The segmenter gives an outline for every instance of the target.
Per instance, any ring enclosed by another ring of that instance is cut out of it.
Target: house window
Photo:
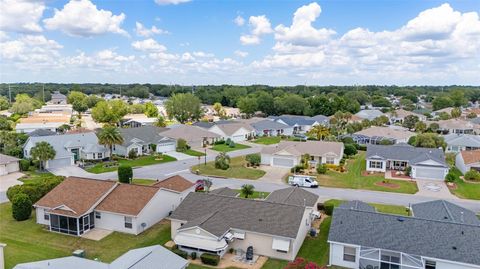
[[[326,164],[334,164],[334,158],[332,157],[326,157]]]
[[[50,218],[49,214],[45,213],[44,216],[44,220],[48,220],[46,221],[50,220]]]
[[[96,212],[95,210],[95,218],[97,219],[101,219],[101,213],[100,212]]]
[[[132,218],[130,217],[124,217],[125,224],[125,228],[127,228],[131,229],[132,227]]]
[[[97,153],[97,157],[98,159],[102,159],[103,157],[103,153]]]
[[[346,261],[351,262],[355,262],[356,260],[356,249],[352,247],[350,247],[344,246],[344,251],[343,260]]]
[[[277,252],[284,253],[288,253],[288,251],[280,250],[276,250]]]
[[[383,162],[377,161],[369,161],[369,167],[372,168],[382,169],[383,167]]]
[[[436,269],[436,262],[434,261],[430,261],[426,260],[425,263],[425,269]]]

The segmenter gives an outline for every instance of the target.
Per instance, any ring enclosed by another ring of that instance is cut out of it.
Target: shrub
[[[137,151],[133,149],[131,149],[128,153],[128,157],[129,159],[133,159],[137,158]]]
[[[317,167],[317,173],[321,174],[325,174],[327,171],[328,170],[326,165],[324,164],[319,164]]]
[[[127,183],[130,184],[133,177],[133,171],[131,166],[127,165],[120,165],[118,168],[118,178],[119,182],[123,183]]]
[[[218,265],[220,260],[220,256],[218,255],[206,253],[203,253],[200,257],[202,263],[209,265],[216,266]]]
[[[21,159],[19,162],[19,167],[21,171],[28,171],[30,167],[31,162],[29,161],[31,160]]]
[[[365,145],[358,145],[357,150],[362,151],[366,151],[367,150],[367,146]]]
[[[177,248],[175,249],[173,249],[172,252],[185,259],[189,258],[188,257],[188,253]]]
[[[215,161],[215,168],[217,169],[226,170],[229,168],[230,162],[230,157],[226,154],[223,152],[216,156]]]
[[[149,146],[151,150],[151,151],[156,152],[157,145],[152,143],[152,144],[149,145]]]
[[[412,175],[411,174],[411,170],[412,170],[411,166],[407,166],[405,171],[405,175],[408,176]]]
[[[345,144],[355,144],[355,143],[352,137],[345,137],[340,140]]]
[[[344,151],[344,153],[348,156],[352,156],[356,154],[357,154],[357,150],[355,146],[352,144],[345,144]]]
[[[474,170],[469,170],[471,171],[466,172],[464,176],[464,179],[469,180],[475,181],[480,180],[480,173],[478,171]]]
[[[190,255],[190,256],[192,260],[196,260],[197,256],[197,253],[196,252],[192,252]]]
[[[7,197],[10,202],[13,202],[13,198],[19,193],[24,193],[23,190],[23,185],[16,185],[8,188],[6,193]]]
[[[324,208],[325,214],[329,215],[330,216],[332,215],[334,207],[335,207],[335,204],[332,202],[327,201],[327,202],[324,203]]]
[[[450,172],[446,175],[445,180],[445,181],[451,183],[455,181],[456,179],[456,175],[454,173]]]
[[[293,261],[288,263],[284,269],[304,269],[307,264],[307,262],[304,258],[298,257]]]
[[[215,140],[214,145],[218,145],[225,144],[225,141],[223,140],[218,140],[220,141],[216,141]]]
[[[180,152],[184,152],[184,151],[188,150],[189,147],[185,139],[181,139],[180,137],[177,142],[177,146],[176,151]]]
[[[260,165],[261,159],[261,158],[260,154],[250,154],[246,155],[246,160],[249,164],[253,166],[257,166]]]
[[[12,206],[12,216],[15,220],[20,221],[26,220],[31,216],[32,206],[32,202],[28,196],[29,195],[27,195],[23,193],[18,193],[13,197]]]
[[[304,166],[302,165],[297,165],[291,168],[291,170],[292,173],[299,173],[303,172],[304,168]]]
[[[52,176],[54,177],[45,178],[34,183],[30,183],[21,185],[11,186],[7,191],[7,198],[12,202],[13,198],[16,194],[21,193],[26,194],[29,198],[32,203],[35,203],[46,194],[62,182],[63,177]]]
[[[229,148],[234,148],[236,146],[235,142],[231,141],[228,145],[229,145]]]
[[[228,137],[225,143],[225,144],[230,145],[230,143],[233,141],[229,138]]]

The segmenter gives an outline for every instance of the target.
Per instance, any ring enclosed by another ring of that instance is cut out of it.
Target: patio
[[[80,236],[83,238],[96,241],[99,241],[111,234],[114,231],[97,228],[93,228],[93,229],[87,232]]]

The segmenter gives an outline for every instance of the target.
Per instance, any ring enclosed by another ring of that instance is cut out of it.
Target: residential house
[[[136,152],[137,156],[148,154],[152,152],[163,153],[174,151],[176,150],[176,139],[161,134],[168,129],[154,126],[142,126],[135,128],[120,128],[120,133],[123,139],[123,143],[114,145],[113,148],[113,153],[122,156],[128,156],[129,152],[133,151]]]
[[[187,260],[168,250],[160,245],[155,245],[147,247],[139,248],[130,250],[119,257],[109,264],[98,260],[92,260],[75,256],[71,256],[60,258],[38,261],[34,262],[17,264],[13,269],[62,269],[66,268],[73,269],[83,269],[87,268],[92,269],[147,269],[151,268],[170,269],[186,269],[189,264]]]
[[[360,268],[397,268],[420,269],[471,269],[480,268],[480,256],[477,250],[480,248],[480,222],[476,217],[474,212],[445,201],[435,201],[413,205],[411,209],[413,216],[402,216],[377,212],[372,206],[358,201],[354,201],[335,208],[333,214],[328,239],[329,247],[329,265],[355,269]]]
[[[469,121],[457,118],[454,118],[454,119],[434,121],[430,122],[427,122],[427,125],[430,125],[432,123],[437,123],[439,126],[439,132],[441,132],[444,134],[476,134],[480,133],[480,125]]]
[[[458,169],[464,174],[469,171],[472,170],[476,170],[480,172],[480,149],[476,149],[476,150],[465,151],[461,151],[456,155],[455,164]]]
[[[56,135],[57,133],[50,130],[44,129],[38,129],[36,130],[29,133],[28,132],[28,136],[32,137],[43,136],[49,136]]]
[[[366,160],[366,170],[374,172],[401,171],[405,171],[407,167],[411,167],[410,177],[414,179],[426,179],[443,180],[448,172],[449,168],[445,160],[445,156],[442,149],[414,147],[410,145],[402,143],[403,144],[389,145],[370,145],[367,147]]]
[[[379,110],[373,109],[364,109],[366,110],[362,110],[355,114],[354,115],[359,118],[364,119],[366,119],[370,121],[374,120],[374,119],[379,117],[385,115],[384,113]]]
[[[416,135],[416,134],[405,129],[399,128],[387,127],[375,126],[370,127],[357,132],[351,135],[352,139],[358,144],[363,144],[361,145],[370,144],[378,144],[383,141],[388,141],[393,144],[400,143],[404,143],[408,142],[409,138]]]
[[[80,160],[102,160],[110,157],[110,153],[108,149],[102,145],[99,145],[97,135],[92,132],[86,132],[84,133],[76,133],[59,135],[41,136],[34,136],[28,138],[23,148],[25,158],[31,158],[31,150],[38,142],[47,142],[53,147],[56,153],[54,159],[46,161],[46,165],[45,168],[51,169],[56,168],[60,168],[73,165]]]
[[[408,116],[416,116],[421,121],[426,121],[427,119],[427,117],[425,115],[416,113],[411,111],[408,111],[404,109],[398,109],[388,113],[388,117],[390,118],[390,123],[394,124],[395,123],[403,123],[404,119]]]
[[[18,172],[19,170],[19,159],[18,158],[2,154],[0,154],[0,176],[7,175],[11,173]]]
[[[339,165],[340,161],[343,157],[344,146],[343,143],[336,142],[316,141],[297,142],[291,141],[282,141],[275,146],[263,147],[261,151],[261,163],[264,165],[268,165],[280,167],[286,167],[290,168],[300,164],[302,157],[308,154],[310,159],[310,165],[315,166],[318,164],[328,164]]]
[[[280,195],[274,190],[266,200],[259,200],[247,199],[211,193],[190,193],[169,218],[171,222],[171,236],[173,240],[180,249],[189,252],[217,254],[223,256],[230,249],[244,252],[252,245],[254,254],[285,260],[294,260],[302,244],[307,233],[311,227],[312,221],[318,213],[315,209],[318,196],[305,190],[292,187],[281,191]]]
[[[56,132],[59,127],[63,125],[69,125],[71,116],[66,114],[50,114],[46,113],[44,114],[35,114],[30,116],[26,118],[21,118],[17,124],[16,123],[15,129],[17,133],[29,133],[39,129],[48,130],[53,131],[51,132]]]
[[[293,134],[297,134],[304,133],[308,132],[313,126],[318,125],[329,125],[329,118],[322,115],[318,115],[314,117],[295,115],[282,115],[280,116],[270,116],[269,119],[274,121],[280,123],[287,125],[293,128]]]
[[[51,94],[51,98],[50,103],[53,104],[67,104],[67,97],[59,92],[60,91],[55,91]]]
[[[154,124],[157,120],[157,118],[153,117],[148,117],[144,114],[129,114],[125,115],[121,123],[122,127],[135,128],[143,126],[149,126],[154,125]]]
[[[79,236],[97,227],[103,229],[133,234],[139,234],[170,214],[190,192],[194,190],[194,184],[180,176],[176,176],[159,182],[152,186],[119,183],[115,181],[72,177],[66,179],[36,203],[34,205],[36,212],[36,222],[47,226],[50,231]]]
[[[447,145],[446,150],[446,152],[452,152],[457,153],[461,151],[464,151],[480,149],[480,136],[476,135],[464,134],[450,134],[443,136],[445,141]]]
[[[187,142],[187,144],[193,148],[202,148],[208,144],[212,144],[216,141],[221,139],[221,135],[206,130],[197,126],[178,124],[180,125],[173,125],[163,131],[161,134],[165,136],[170,137],[176,140],[183,139]]]
[[[41,108],[36,109],[32,112],[30,112],[30,116],[35,115],[46,115],[48,114],[60,116],[58,115],[67,115],[71,116],[73,113],[73,106],[70,104],[47,104],[42,106],[41,107]]]
[[[193,124],[196,126],[219,135],[221,139],[225,140],[229,139],[235,142],[245,141],[255,136],[255,131],[253,127],[248,124],[242,122],[232,121],[219,121],[214,123],[204,122],[200,122]]]
[[[249,124],[255,129],[256,136],[289,136],[293,135],[293,127],[288,126],[288,125],[278,122],[269,120],[263,120]]]

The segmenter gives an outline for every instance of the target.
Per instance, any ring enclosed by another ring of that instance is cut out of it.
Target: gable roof
[[[29,137],[27,141],[31,142],[32,148],[36,143],[44,141],[50,144],[54,148],[56,152],[55,159],[73,156],[73,153],[69,151],[66,147],[84,147],[86,148],[89,144],[103,149],[102,152],[106,150],[104,146],[98,144],[98,138],[94,132],[86,132],[82,133],[77,133],[58,135]]]
[[[372,120],[385,114],[379,110],[371,109],[365,109],[367,110],[362,110],[355,114],[355,116],[360,117],[358,118]]]
[[[437,123],[438,123],[440,129],[458,129],[462,130],[467,129],[479,129],[480,125],[473,122],[457,118],[453,118],[453,119],[434,121],[430,121],[426,124]]]
[[[179,125],[172,127],[171,127],[161,132],[162,135],[170,137],[175,139],[179,139],[181,138],[187,140],[187,141],[192,140],[204,138],[218,138],[221,136],[217,134],[206,130],[200,127],[196,126],[189,125],[185,125],[181,124],[183,125]]]
[[[476,147],[480,147],[480,136],[478,135],[464,134],[448,134],[444,136],[443,135],[445,142],[448,144],[446,145],[463,146]]]
[[[56,135],[56,133],[50,130],[46,129],[38,129],[33,131],[29,133],[28,132],[28,136],[32,137],[45,136],[49,136]]]
[[[212,194],[227,196],[234,197],[238,196],[239,193],[235,190],[227,187],[223,187],[221,188],[215,189],[210,191],[211,195]]]
[[[117,182],[106,180],[102,180],[74,177],[68,177],[57,186],[38,201],[34,206],[50,208],[50,212],[76,217],[82,216],[97,203],[116,186]]]
[[[356,135],[363,135],[369,137],[380,137],[391,138],[399,140],[406,140],[415,135],[416,134],[407,130],[397,129],[389,127],[375,126],[371,126],[373,127],[370,127],[354,133]]]
[[[119,184],[94,208],[97,210],[111,212],[133,216],[137,216],[141,211],[147,204],[155,195],[159,190],[157,187],[141,185],[129,184]]]
[[[480,256],[477,251],[471,251],[480,249],[480,226],[433,220],[379,213],[352,209],[347,209],[338,207],[334,209],[333,216],[328,238],[328,242],[336,242],[343,243],[402,252],[410,254],[459,262],[480,265]]]
[[[296,141],[280,141],[280,143],[274,146],[263,147],[260,153],[269,154],[275,154],[279,152],[286,152],[294,156],[300,156],[304,154],[317,155],[324,155],[331,152],[339,156],[343,156],[343,143],[338,142],[316,141],[294,142]]]
[[[296,187],[283,188],[285,189],[276,190],[272,192],[267,196],[266,201],[277,203],[289,204],[292,205],[303,206],[314,207],[316,204],[319,196],[301,188]]]
[[[294,205],[275,203],[267,201],[256,200],[239,198],[213,194],[201,193],[189,193],[188,195],[172,214],[169,218],[188,222],[181,227],[184,229],[197,226],[219,237],[226,233],[230,228],[292,238],[296,238],[300,224],[301,225],[304,212],[304,207]]]
[[[474,212],[447,201],[443,200],[436,200],[432,201],[414,204],[412,205],[412,209],[414,217],[419,218],[425,219],[442,221],[451,222],[462,224],[467,224],[476,225],[480,226],[480,219],[478,219]]]
[[[276,130],[280,129],[289,128],[290,126],[283,124],[282,123],[270,120],[260,120],[262,121],[255,122],[250,124],[254,129],[258,131],[269,130]]]
[[[248,131],[254,131],[254,129],[249,125],[244,123],[238,122],[234,122],[230,123],[226,123],[218,124],[213,125],[216,126],[222,130],[225,134],[229,136],[232,135],[240,129],[243,128],[247,130]]]
[[[409,161],[411,166],[412,165],[423,162],[427,160],[432,160],[438,163],[444,167],[448,167],[445,161],[445,157],[444,153],[442,149],[413,147],[413,146],[403,143],[393,145],[367,145],[367,151],[366,158],[379,159],[377,158],[388,160],[388,159]]]
[[[312,125],[317,121],[308,116],[296,115],[282,115],[280,116],[276,116],[268,117],[276,121],[280,120],[290,126],[299,125]]]
[[[463,159],[465,164],[470,164],[480,162],[480,149],[476,149],[478,150],[466,151],[461,151],[460,153]]]
[[[12,156],[1,154],[0,155],[0,165],[6,164],[14,162],[18,162],[20,159],[17,158]]]
[[[178,192],[182,192],[194,186],[195,184],[190,181],[179,175],[175,175],[158,182],[153,185],[154,186],[158,188],[163,188],[171,190]]]
[[[137,140],[141,140],[146,144],[155,144],[160,142],[162,140],[171,139],[163,135],[159,134],[168,129],[162,128],[154,126],[143,126],[135,128],[119,128],[120,133],[124,140],[122,145],[126,147],[130,146],[132,144]]]
[[[397,109],[396,111],[395,109],[393,113],[393,111],[388,113],[389,116],[394,117],[400,118],[404,118],[410,115],[416,116],[420,118],[424,118],[427,117],[422,114],[417,113],[403,109]],[[396,113],[396,117],[395,115]]]

